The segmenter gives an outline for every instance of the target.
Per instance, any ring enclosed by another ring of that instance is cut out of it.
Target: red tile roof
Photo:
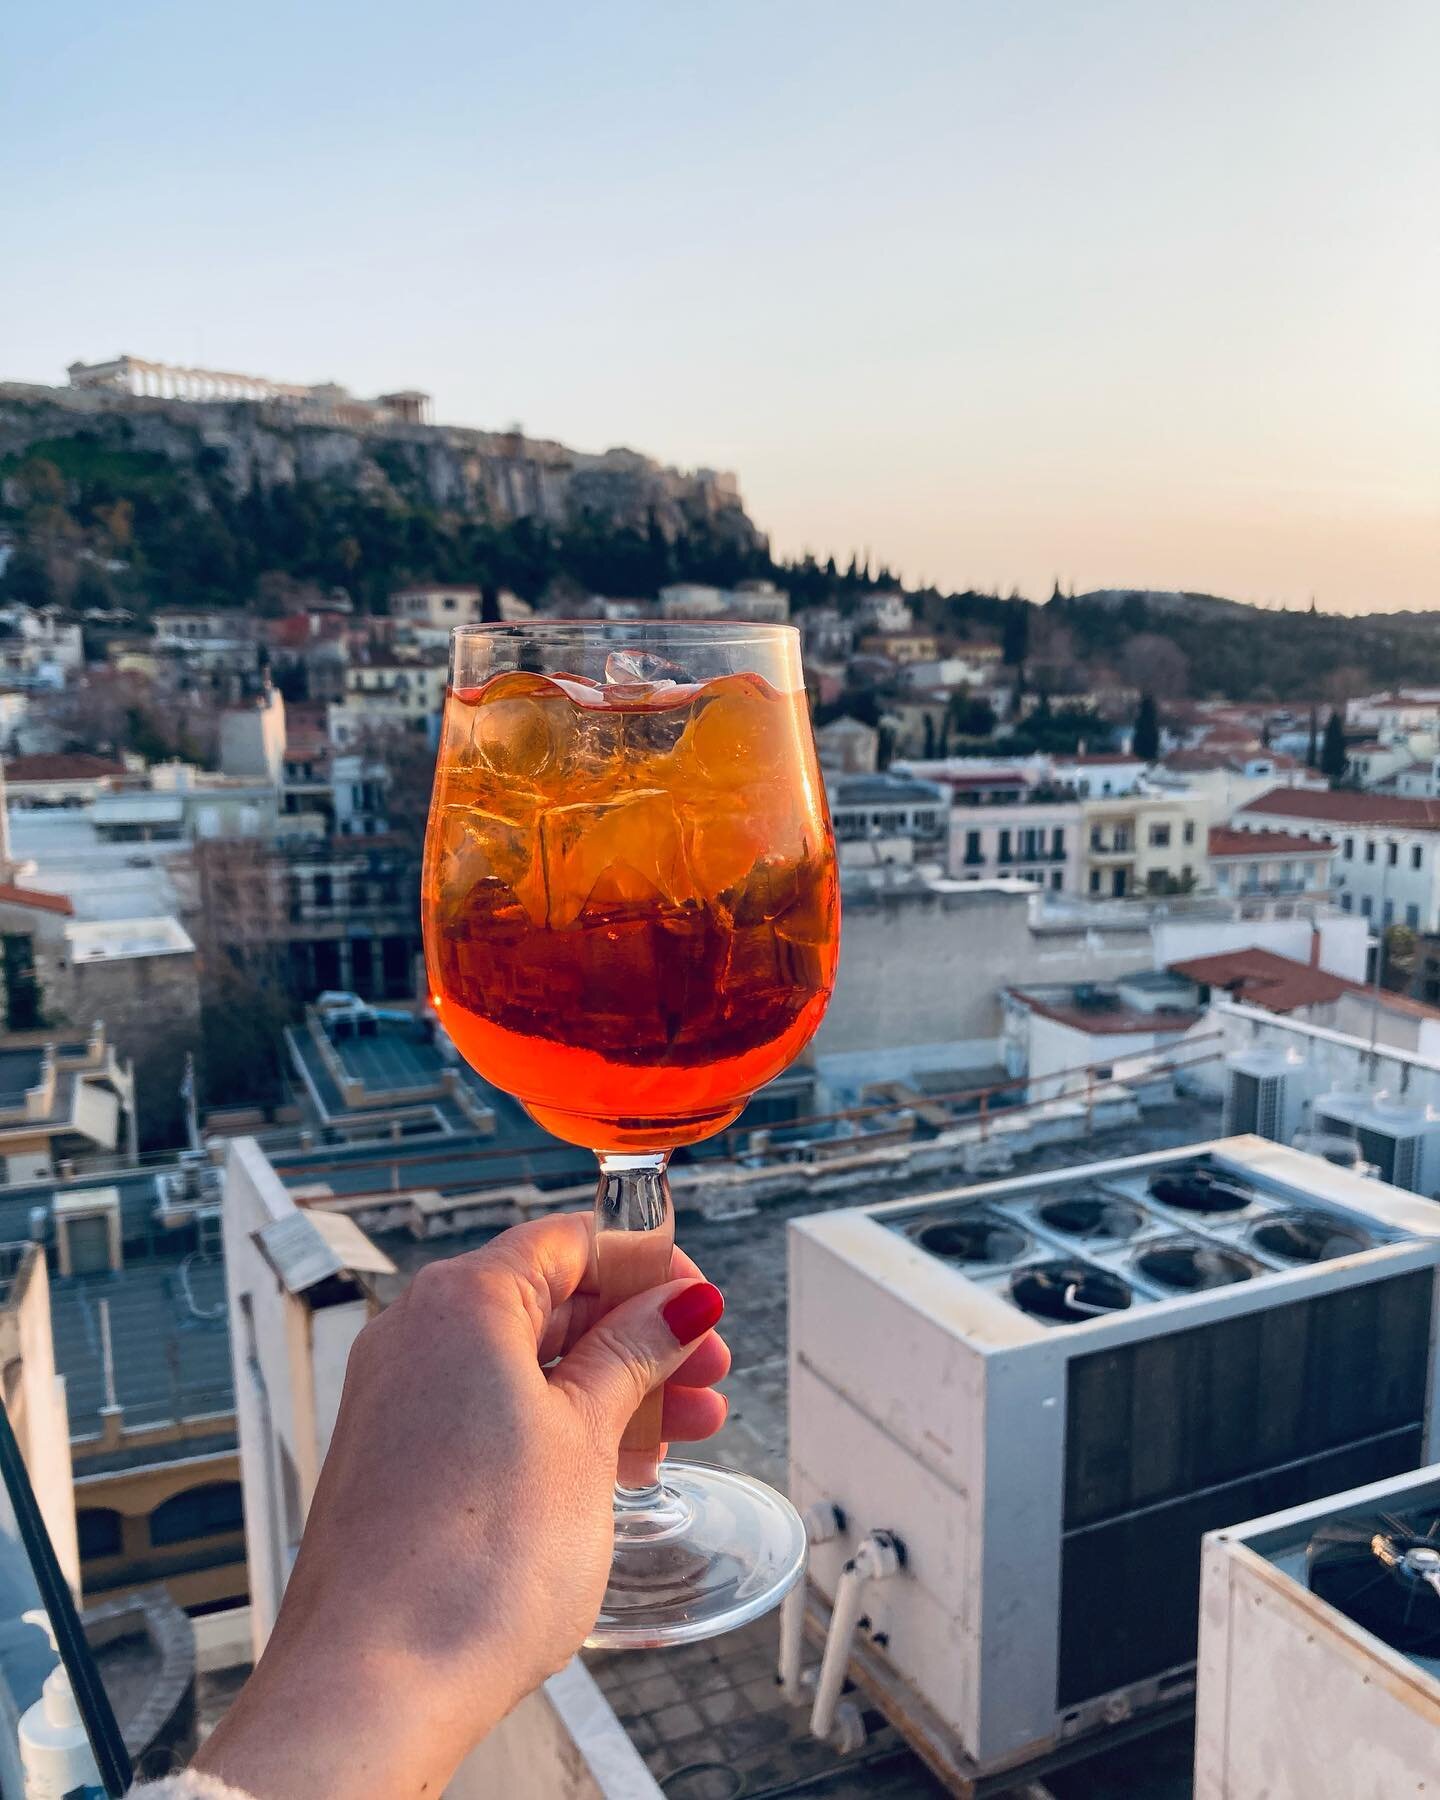
[[[1327,824],[1387,826],[1420,830],[1440,830],[1440,801],[1345,789],[1326,791],[1279,787],[1237,808],[1237,815],[1257,814],[1308,819]]]
[[[8,904],[70,916],[74,914],[73,904],[67,896],[30,889],[7,883],[0,883],[0,904]]]
[[[1170,965],[1170,972],[1200,985],[1224,990],[1237,1000],[1278,1013],[1327,1004],[1346,994],[1372,996],[1373,988],[1257,947],[1184,960]],[[1440,1010],[1387,991],[1381,997],[1382,1008],[1428,1018],[1440,1018]]]
[[[1043,1001],[1022,989],[1011,987],[1006,992],[1039,1015],[1090,1035],[1121,1035],[1142,1034],[1154,1036],[1179,1035],[1190,1029],[1204,1017],[1201,1012],[1162,1011],[1145,1011],[1120,1004],[1102,1007],[1083,1007]]]
[[[4,763],[4,775],[7,782],[75,781],[124,778],[128,772],[124,763],[89,753],[36,753],[7,759]]]
[[[1331,856],[1337,846],[1329,839],[1313,839],[1297,834],[1276,830],[1243,831],[1222,827],[1212,827],[1209,832],[1208,851],[1212,858],[1285,855],[1290,856]]]

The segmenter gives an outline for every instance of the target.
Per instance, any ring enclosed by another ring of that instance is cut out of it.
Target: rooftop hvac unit
[[[1289,1143],[1300,1126],[1305,1097],[1302,1088],[1306,1060],[1290,1051],[1259,1049],[1240,1053],[1228,1059],[1224,1123],[1225,1135],[1254,1134],[1282,1143]]]
[[[1440,1747],[1440,1466],[1212,1534],[1205,1544],[1197,1706],[1196,1800],[1271,1800],[1277,1771],[1284,1771],[1284,1792],[1315,1800],[1420,1800],[1434,1792]]]
[[[1287,1147],[1249,1137],[804,1218],[791,1224],[791,1494],[799,1506],[845,1520],[841,1534],[811,1547],[811,1624],[865,1617],[852,1665],[872,1696],[963,1784],[1018,1776],[1039,1759],[1088,1751],[1105,1730],[1164,1722],[1193,1692],[1201,1538],[1208,1530],[1415,1468],[1440,1454],[1440,1346],[1432,1341],[1440,1273],[1440,1207]],[[837,1607],[841,1574],[876,1535],[902,1548],[898,1573],[872,1581],[852,1611],[854,1571]]]
[[[1354,1138],[1366,1163],[1373,1167],[1381,1180],[1418,1193],[1433,1193],[1440,1176],[1440,1120],[1428,1107],[1404,1105],[1382,1091],[1373,1095],[1331,1094],[1316,1100],[1312,1111],[1315,1130],[1328,1134],[1345,1135]]]

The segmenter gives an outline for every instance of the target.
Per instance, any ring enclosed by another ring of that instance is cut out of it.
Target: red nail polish
[[[689,1344],[716,1325],[724,1311],[724,1299],[718,1288],[703,1280],[688,1287],[669,1301],[662,1309],[662,1316],[679,1344]]]

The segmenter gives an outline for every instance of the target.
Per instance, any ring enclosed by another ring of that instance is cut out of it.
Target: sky
[[[67,363],[130,354],[375,391],[424,387],[442,422],[525,429],[590,451],[621,443],[682,466],[730,467],[778,554],[870,552],[912,581],[1048,595],[1052,585],[1186,587],[1260,602],[1352,611],[1440,606],[1440,9],[1430,0],[1213,0],[1201,7],[1132,0],[762,0],[507,4],[462,0],[231,5],[73,3],[10,9],[0,53],[0,379],[63,382]]]

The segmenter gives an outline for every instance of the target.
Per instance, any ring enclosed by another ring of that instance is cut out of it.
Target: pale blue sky
[[[782,551],[870,546],[906,573],[952,585],[1176,585],[1346,609],[1440,603],[1440,155],[1435,98],[1440,12],[1432,1],[945,0],[487,4],[93,4],[12,8],[0,53],[0,376],[55,382],[69,360],[132,353],[377,390],[404,384],[432,390],[442,421],[525,428],[591,449],[622,442],[671,460],[735,467],[752,511]]]

